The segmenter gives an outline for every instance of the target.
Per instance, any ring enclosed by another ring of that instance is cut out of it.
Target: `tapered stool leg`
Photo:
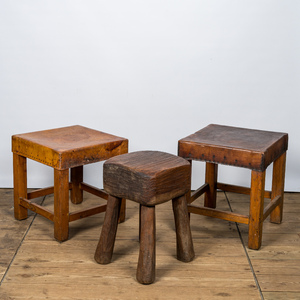
[[[282,220],[283,211],[284,189],[285,174],[286,158],[286,151],[285,153],[281,155],[278,159],[274,161],[273,166],[272,190],[271,200],[275,199],[275,197],[280,196],[281,196],[281,200],[279,205],[271,212],[270,217],[270,222],[280,224]]]
[[[20,197],[27,198],[27,170],[26,157],[20,156],[14,153],[13,156],[13,162],[14,184],[14,215],[17,220],[22,220],[27,218],[28,214],[28,210],[20,205]]]
[[[119,223],[123,223],[125,221],[126,215],[126,199],[122,199],[121,204],[120,212],[119,217],[118,223],[119,221]]]
[[[72,203],[77,204],[78,204],[82,203],[83,199],[83,191],[80,187],[80,183],[84,182],[83,181],[83,166],[79,166],[77,167],[71,168],[71,181],[72,185],[71,194],[71,199]]]
[[[186,198],[187,194],[183,195],[183,196],[173,199],[172,202],[174,215],[176,232],[177,250],[177,259],[184,262],[188,262],[192,261],[195,256],[190,226]]]
[[[217,181],[218,169],[218,165],[216,164],[207,162],[206,165],[206,169],[205,182],[209,184],[209,190],[205,193],[204,200],[204,206],[207,207],[212,208],[216,208],[216,196],[217,198],[216,189]]]
[[[54,235],[55,239],[62,242],[68,239],[69,231],[69,169],[61,170],[54,169]]]
[[[142,205],[140,210],[141,216],[140,244],[139,258],[138,262],[137,273],[136,277],[138,282],[144,284],[150,284],[154,282],[155,278],[155,262],[156,258],[155,249],[156,248],[155,241],[156,232],[155,227],[155,206],[144,206]]]
[[[265,177],[265,171],[261,172],[252,170],[251,177],[251,184],[250,203],[249,224],[248,243],[248,247],[251,249],[257,250],[261,247],[262,235],[263,219],[264,199]]]
[[[99,242],[97,246],[94,258],[98,263],[103,264],[107,264],[111,262],[113,251],[115,240],[118,224],[118,220],[120,212],[121,198],[114,197],[110,195],[108,199],[106,212],[102,229]]]

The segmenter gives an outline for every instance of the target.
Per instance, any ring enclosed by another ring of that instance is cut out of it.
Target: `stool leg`
[[[249,222],[249,226],[248,247],[251,249],[258,250],[261,246],[262,235],[263,219],[264,200],[265,178],[265,171],[261,172],[252,170],[251,179],[250,205]]]
[[[72,203],[77,204],[78,204],[82,203],[83,199],[83,191],[80,187],[80,183],[84,182],[83,181],[83,166],[79,166],[77,167],[71,168],[71,180],[72,186],[71,195],[71,199]]]
[[[122,199],[121,204],[120,212],[119,217],[118,223],[119,221],[119,223],[123,223],[125,221],[126,213],[126,199]]]
[[[150,284],[154,282],[155,278],[155,262],[156,258],[155,249],[156,248],[155,241],[156,230],[155,229],[155,206],[148,207],[146,206],[141,206],[141,220],[140,243],[140,247],[138,264],[136,277],[138,282],[144,284]]]
[[[187,194],[183,195],[183,196],[173,199],[172,202],[174,215],[176,232],[177,250],[177,259],[184,262],[188,262],[192,261],[195,256],[192,238],[190,227],[188,211],[187,206],[187,199],[186,201]]]
[[[216,164],[207,162],[206,165],[206,169],[205,182],[209,184],[209,190],[205,193],[204,202],[204,206],[207,207],[212,208],[216,208],[216,187],[217,183],[218,165]]]
[[[283,153],[278,159],[274,161],[273,166],[272,192],[271,199],[271,200],[278,196],[279,194],[281,197],[281,201],[279,205],[271,212],[270,217],[270,222],[280,224],[282,220],[283,205],[284,195],[285,170],[286,162],[286,153]]]
[[[115,240],[118,224],[118,220],[120,211],[121,203],[121,198],[114,197],[109,195],[104,221],[100,237],[95,253],[94,257],[97,262],[101,264],[107,264],[111,262]]]
[[[14,184],[14,215],[17,220],[22,220],[27,218],[28,214],[28,210],[20,205],[20,197],[27,198],[27,170],[26,157],[20,156],[14,153],[13,156],[13,162]]]
[[[68,239],[69,229],[69,169],[61,170],[54,169],[54,237],[59,241],[64,241]]]

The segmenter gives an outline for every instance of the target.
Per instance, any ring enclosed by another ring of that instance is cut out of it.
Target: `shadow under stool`
[[[104,189],[109,195],[105,217],[99,242],[95,254],[95,260],[101,264],[107,264],[111,262],[117,229],[119,212],[122,198],[134,201],[140,204],[140,247],[136,278],[139,283],[146,284],[154,283],[155,277],[155,206],[168,201],[172,199],[173,209],[175,221],[177,246],[177,259],[184,262],[190,262],[195,257],[189,222],[186,198],[190,192],[190,164],[182,158],[167,153],[155,151],[139,151],[118,156],[110,159],[105,162],[103,166],[103,173]]]
[[[261,246],[263,222],[270,214],[270,221],[274,223],[281,223],[283,206],[285,173],[286,157],[286,153],[288,146],[288,134],[284,133],[256,130],[211,124],[199,131],[178,141],[178,155],[190,161],[195,160],[206,162],[206,168],[205,183],[191,195],[188,207],[189,212],[240,223],[247,224],[249,229],[248,238],[248,248],[258,250]],[[216,209],[216,189],[250,195],[250,201],[249,216],[235,213],[222,211]],[[236,186],[217,182],[218,164],[247,168],[251,170],[251,188]],[[273,162],[272,191],[265,191],[265,170]],[[204,206],[202,207],[191,204],[194,201],[205,192],[204,201]],[[270,203],[264,208],[264,198],[271,198]]]
[[[55,239],[62,242],[68,239],[70,222],[102,212],[106,211],[106,204],[100,205],[70,213],[69,212],[69,190],[71,190],[71,199],[72,203],[77,204],[81,203],[83,199],[83,191],[91,193],[102,198],[107,199],[108,195],[101,190],[87,184],[83,182],[83,165],[102,161],[117,155],[123,154],[128,152],[128,140],[126,139],[77,125],[67,127],[21,134],[12,136],[13,167],[14,171],[14,210],[15,218],[19,220],[26,219],[28,210],[29,209],[41,215],[54,222],[54,235]],[[44,188],[27,193],[27,158],[51,167],[54,169],[54,187]],[[54,194],[54,212],[51,211],[33,202],[32,199],[50,194]],[[125,198],[122,202],[122,212],[120,217],[120,221],[124,221],[125,217]],[[69,168],[71,172],[71,179],[69,183]]]

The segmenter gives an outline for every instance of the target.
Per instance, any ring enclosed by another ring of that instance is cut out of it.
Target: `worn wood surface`
[[[233,127],[211,124],[206,127],[191,135],[178,141],[178,152],[179,156],[189,159],[199,160],[253,169],[257,171],[264,171],[270,163],[271,163],[287,150],[288,144],[288,134],[282,133]]]
[[[103,166],[103,174],[104,188],[108,193],[117,197],[126,198],[137,202],[143,205],[154,205],[162,203],[184,194],[190,190],[190,164],[182,158],[171,154],[158,151],[138,151],[114,157],[106,161]]]
[[[12,150],[15,154],[29,158],[54,168],[62,170],[105,160],[113,156],[128,152],[128,140],[123,138],[81,126],[80,125],[66,127],[53,129],[21,134],[12,136]]]
[[[273,300],[300,299],[300,193],[285,193],[285,203],[283,211],[283,220],[280,225],[264,222],[263,244],[259,251],[244,249],[237,230],[237,225],[241,233],[243,243],[247,245],[248,233],[248,226],[197,215],[191,215],[191,227],[196,257],[191,263],[184,264],[176,259],[176,248],[174,222],[171,202],[160,205],[156,211],[157,234],[156,239],[156,282],[151,285],[142,285],[135,281],[137,261],[139,253],[138,224],[138,204],[128,200],[126,221],[119,225],[112,263],[108,265],[99,265],[93,260],[104,218],[104,213],[70,223],[70,239],[63,243],[57,243],[53,237],[53,229],[50,221],[29,211],[29,218],[23,221],[15,220],[13,214],[13,189],[0,189],[0,195],[0,273],[1,277],[0,298],[4,300],[19,299],[70,299],[74,300],[93,299],[184,299],[259,299]],[[225,211],[230,209],[226,200],[227,196],[233,211],[249,212],[250,197],[246,195],[218,193],[218,206]],[[80,207],[89,207],[99,203],[99,198],[84,192],[84,200]],[[53,196],[47,196],[42,205],[53,210]],[[78,210],[78,205],[73,205],[70,201],[70,211]],[[203,203],[203,197],[198,200]],[[262,297],[259,291],[259,286],[262,292]],[[254,280],[255,275],[258,283]]]

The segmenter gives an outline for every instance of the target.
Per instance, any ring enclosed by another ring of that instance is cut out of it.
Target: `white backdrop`
[[[60,0],[0,0],[0,94],[1,104],[0,187],[12,187],[12,168],[11,135],[21,133],[78,124],[128,138],[130,142],[130,151],[150,149],[177,153],[177,141],[211,123],[285,132],[289,132],[289,145],[286,180],[286,191],[300,191],[300,123],[299,118],[300,74],[300,1],[292,0],[198,0],[166,1],[146,0],[142,1]],[[51,185],[53,181],[52,169],[29,160],[28,181],[30,188]],[[222,166],[219,172],[221,181],[249,186],[250,170]],[[85,181],[102,187],[101,163],[85,167]],[[199,162],[193,167],[193,188],[203,181],[204,164]],[[267,189],[270,185],[270,169],[267,174]]]

